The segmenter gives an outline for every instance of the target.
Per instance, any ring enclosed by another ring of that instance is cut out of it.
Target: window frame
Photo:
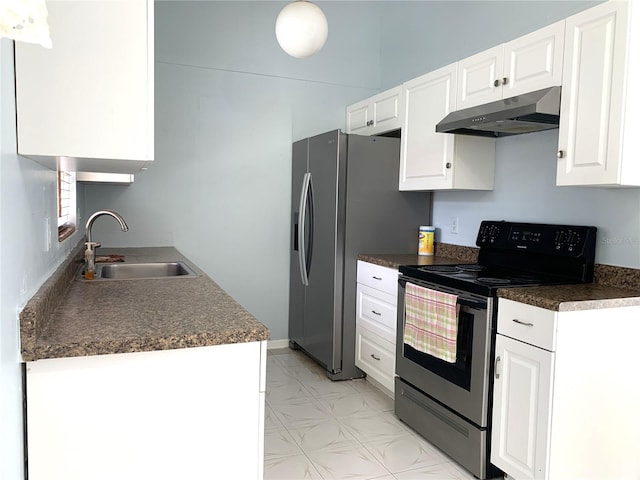
[[[76,173],[63,170],[58,167],[57,174],[57,220],[58,242],[61,242],[70,237],[76,230],[76,211],[77,207],[76,192]]]

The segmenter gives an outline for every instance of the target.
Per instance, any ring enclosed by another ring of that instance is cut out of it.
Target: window
[[[58,228],[58,241],[61,242],[75,232],[76,228],[76,176],[75,172],[69,172],[58,170],[58,220],[57,224]]]

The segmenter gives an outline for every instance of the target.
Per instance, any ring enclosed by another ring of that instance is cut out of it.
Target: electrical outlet
[[[450,233],[454,234],[458,234],[459,228],[459,220],[457,216],[456,217],[452,217],[450,223]]]

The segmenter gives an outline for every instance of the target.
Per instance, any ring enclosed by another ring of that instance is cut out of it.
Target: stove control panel
[[[520,251],[525,251],[550,255],[558,255],[576,257],[586,254],[595,248],[596,227],[543,224],[519,223],[500,221],[482,221],[480,227],[476,242],[478,246],[487,249],[494,249]]]

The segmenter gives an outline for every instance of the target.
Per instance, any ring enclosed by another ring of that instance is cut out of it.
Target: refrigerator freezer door
[[[290,240],[291,244],[290,253],[290,285],[289,308],[289,339],[299,345],[304,347],[304,315],[305,287],[301,280],[301,275],[299,231],[303,227],[299,225],[300,211],[300,201],[305,176],[307,172],[307,165],[308,139],[293,143],[292,184],[291,235]]]

